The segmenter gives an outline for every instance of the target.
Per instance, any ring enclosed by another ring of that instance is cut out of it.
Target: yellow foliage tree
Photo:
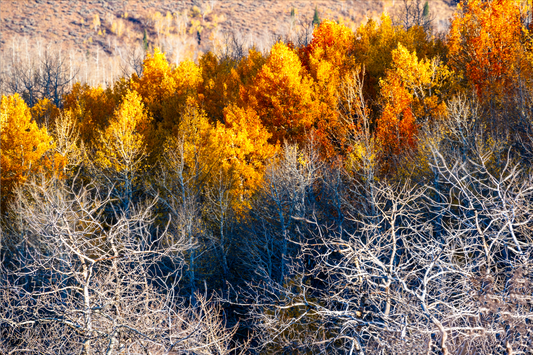
[[[384,78],[387,69],[390,69],[392,64],[392,52],[400,43],[411,52],[416,52],[420,58],[444,57],[446,47],[442,41],[429,35],[421,26],[413,26],[407,30],[400,26],[394,25],[390,17],[384,12],[379,22],[371,19],[365,24],[361,25],[357,31],[353,52],[355,57],[355,61],[365,67],[366,74],[365,83],[365,92],[373,99],[377,98],[379,90],[379,81]]]
[[[55,119],[59,116],[60,112],[58,108],[47,98],[43,98],[36,103],[30,110],[31,110],[32,119],[36,122],[44,126],[49,128],[53,126]]]
[[[65,164],[64,168],[65,176],[68,176],[69,172],[76,171],[83,162],[84,158],[86,158],[84,145],[80,138],[80,131],[78,123],[69,110],[62,113],[55,119],[52,132],[56,146],[56,151],[65,158]]]
[[[179,115],[179,109],[184,106],[188,98],[192,97],[196,99],[197,93],[197,88],[202,79],[200,68],[193,62],[189,60],[181,62],[178,66],[173,68],[166,59],[165,54],[155,47],[153,55],[148,54],[143,65],[143,73],[140,78],[134,73],[131,80],[131,88],[140,94],[145,105],[156,122],[163,122],[167,129],[172,127],[170,126],[177,124],[176,120]]]
[[[145,137],[149,134],[151,118],[146,113],[140,96],[134,91],[127,91],[123,101],[116,110],[109,125],[105,130],[100,132],[98,143],[98,150],[96,154],[96,164],[107,173],[111,174],[118,182],[117,189],[118,195],[125,210],[128,210],[132,197],[135,185],[138,181],[139,173],[143,167],[144,161],[147,155]]]
[[[122,93],[121,90],[118,95],[114,93],[112,89],[104,89],[100,86],[96,87],[92,87],[87,84],[80,84],[79,82],[74,84],[71,92],[64,97],[64,112],[67,112],[79,122],[81,140],[87,145],[91,146],[97,137],[96,133],[100,130],[105,129],[113,115],[114,111]]]
[[[160,51],[159,48],[155,48],[153,54],[148,53],[144,61],[142,76],[138,77],[136,73],[133,73],[131,81],[131,88],[140,94],[146,107],[152,114],[155,119],[160,121],[162,116],[162,105],[163,101],[168,100],[173,94],[176,88],[176,84],[172,76],[172,69],[166,59],[165,54]]]
[[[257,74],[261,69],[266,62],[268,58],[262,55],[262,53],[253,48],[249,50],[248,55],[241,59],[236,68],[236,72],[239,78],[239,82],[243,85],[247,85],[254,79]]]
[[[150,128],[150,118],[146,113],[140,97],[135,91],[128,91],[122,102],[114,113],[114,115],[108,127],[101,133],[99,138],[100,148],[97,154],[99,164],[104,167],[118,171],[116,172],[127,171],[131,172],[137,169],[142,159],[146,156],[145,138]]]
[[[163,188],[164,194],[169,193],[177,196],[167,198],[171,200],[176,199],[184,203],[189,197],[195,201],[203,192],[205,186],[208,182],[212,173],[220,164],[220,154],[213,142],[213,129],[205,113],[198,107],[197,103],[190,100],[183,109],[181,113],[178,128],[167,139],[163,146],[163,158],[162,165],[164,176],[169,175],[166,179],[172,182]]]
[[[0,103],[0,148],[1,152],[0,161],[1,173],[0,178],[2,208],[9,198],[12,191],[19,184],[24,182],[30,174],[35,172],[48,173],[61,172],[64,162],[60,154],[46,154],[54,149],[54,141],[44,128],[39,128],[36,123],[32,120],[30,110],[24,101],[17,93],[11,96],[2,96]]]
[[[252,108],[243,109],[234,104],[224,109],[225,124],[218,124],[214,133],[214,143],[220,153],[221,162],[220,167],[222,171],[231,182],[234,206],[238,211],[244,207],[249,207],[250,199],[260,186],[263,180],[264,170],[267,161],[274,156],[279,147],[267,143],[271,135],[262,124],[260,118]]]
[[[418,60],[416,52],[410,52],[399,43],[398,48],[392,52],[393,68],[387,70],[385,79],[380,82],[381,92],[382,113],[377,122],[376,135],[385,157],[397,156],[406,151],[416,147],[416,136],[419,124],[424,121],[441,117],[446,113],[446,106],[444,102],[444,95],[449,84],[451,73],[446,66],[442,65],[435,59],[431,60],[427,59]]]
[[[233,101],[229,97],[238,95],[238,90],[232,90],[228,87],[238,86],[235,80],[231,80],[234,64],[232,60],[228,58],[220,60],[212,52],[208,52],[201,57],[199,61],[199,65],[202,73],[203,84],[199,88],[199,101],[201,106],[210,118],[217,121],[222,121],[223,117],[223,110],[229,101]]]
[[[177,132],[172,136],[172,140],[178,140],[183,146],[185,165],[191,167],[197,165],[197,160],[201,164],[210,167],[204,171],[211,170],[218,162],[220,154],[214,147],[213,140],[213,128],[205,112],[198,108],[198,106],[194,101],[189,100],[181,115],[179,124],[177,128]]]
[[[241,108],[233,103],[224,110],[224,123],[218,121],[215,126],[210,123],[206,113],[198,107],[196,103],[189,101],[181,115],[177,131],[169,137],[165,145],[165,155],[167,159],[167,170],[171,172],[179,172],[178,180],[189,181],[201,195],[205,189],[213,188],[223,179],[231,197],[231,205],[235,210],[240,211],[249,205],[251,197],[259,187],[262,181],[266,161],[275,154],[277,147],[267,143],[271,135],[262,124],[257,114],[250,108]]]

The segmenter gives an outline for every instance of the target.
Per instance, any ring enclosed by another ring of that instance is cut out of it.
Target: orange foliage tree
[[[198,95],[201,106],[205,111],[212,121],[222,122],[224,119],[224,109],[231,104],[240,101],[239,95],[241,86],[245,85],[251,81],[262,67],[266,60],[262,54],[254,49],[251,49],[245,57],[238,61],[228,57],[217,58],[217,56],[210,52],[204,55],[199,61],[203,79],[201,84],[198,89]]]
[[[0,148],[1,152],[0,161],[1,172],[0,179],[2,208],[9,199],[10,194],[17,185],[24,182],[32,172],[51,173],[58,173],[62,171],[64,160],[59,154],[46,154],[54,149],[54,141],[44,128],[39,128],[32,119],[30,110],[18,93],[8,97],[2,96],[0,103]]]
[[[306,73],[296,52],[288,46],[282,43],[277,43],[272,47],[270,55],[265,63],[249,85],[242,87],[240,92],[242,103],[257,112],[263,124],[272,135],[270,141],[274,143],[286,140],[290,142],[303,142],[307,132],[308,134],[315,123],[317,112],[316,101],[313,97],[313,81]]]
[[[346,138],[348,134],[346,125],[340,121],[337,106],[339,94],[338,89],[343,79],[354,67],[353,52],[355,37],[351,30],[333,21],[326,20],[314,29],[312,42],[302,51],[303,61],[306,65],[315,84],[314,88],[317,101],[317,108],[316,135],[324,156],[329,157],[344,151],[347,143]]]
[[[523,19],[519,4],[514,0],[496,0],[490,1],[476,0],[462,1],[458,6],[458,12],[455,13],[448,37],[448,42],[450,65],[455,69],[465,75],[468,82],[472,84],[480,98],[485,95],[501,95],[513,87],[512,82],[517,75],[526,76],[530,74],[530,66],[526,55],[529,45],[529,32],[523,25]]]

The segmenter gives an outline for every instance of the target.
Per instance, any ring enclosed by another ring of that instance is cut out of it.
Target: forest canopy
[[[1,159],[0,310],[0,352],[55,353],[334,354],[409,354],[526,353],[533,345],[533,168],[533,45],[530,2],[517,0],[462,0],[446,34],[433,33],[428,23],[400,23],[386,14],[363,24],[355,31],[333,20],[321,20],[307,41],[276,40],[267,53],[258,50],[206,52],[197,59],[170,63],[162,47],[147,51],[141,69],[105,87],[76,82],[59,98],[44,93],[36,97],[25,89],[2,96],[0,104]]]

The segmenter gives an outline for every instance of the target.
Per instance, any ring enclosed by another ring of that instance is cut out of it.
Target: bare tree
[[[164,354],[188,352],[202,354],[228,354],[232,348],[232,339],[235,329],[226,329],[219,308],[202,295],[198,295],[196,305],[189,305],[177,295],[188,244],[164,243],[168,232],[153,230],[153,211],[155,201],[133,207],[129,215],[120,214],[111,220],[103,212],[110,199],[102,196],[97,185],[68,184],[64,181],[55,179],[32,180],[19,190],[16,201],[12,207],[12,242],[12,252],[2,265],[0,296],[1,352],[6,353],[22,352],[43,354],[72,353],[129,353]]]
[[[32,56],[28,53],[25,55],[14,51],[7,70],[5,76],[8,92],[15,93],[20,93],[30,107],[36,104],[38,100],[44,98],[48,99],[58,107],[61,106],[63,95],[67,93],[77,72],[77,69],[69,68],[66,57],[61,54],[61,51],[54,52],[51,48],[47,48],[37,57]]]
[[[248,44],[247,44],[241,33],[233,31],[234,32],[224,32],[222,42],[224,43],[220,49],[220,57],[229,59],[236,62],[245,57],[248,51],[252,47]]]
[[[39,68],[39,63],[33,58],[28,58],[28,61],[21,61],[17,63],[12,62],[10,66],[11,72],[8,77],[7,83],[9,91],[15,93],[21,93],[24,99],[30,107],[36,104],[40,97],[40,88],[41,80]]]
[[[426,0],[402,0],[392,15],[395,22],[407,29],[408,29],[414,26],[420,26],[429,32],[432,28],[432,23],[435,17],[435,16],[430,9],[430,2]]]
[[[450,116],[430,139],[430,167],[436,176],[437,184],[420,185],[409,179],[402,181],[367,181],[356,179],[346,182],[352,191],[344,195],[343,210],[345,222],[341,232],[336,226],[317,217],[305,219],[315,238],[300,238],[301,256],[293,261],[290,282],[261,286],[262,293],[252,294],[252,318],[260,336],[258,352],[283,351],[322,353],[383,353],[406,354],[526,353],[532,345],[533,328],[528,321],[533,315],[533,299],[531,295],[533,241],[530,236],[533,224],[531,196],[533,192],[531,173],[515,162],[510,154],[503,155],[500,143],[484,138],[475,104],[464,100],[450,102]],[[373,192],[373,200],[367,199],[369,187]]]
[[[319,167],[318,154],[311,148],[305,151],[288,144],[284,148],[282,155],[276,158],[267,168],[263,187],[252,212],[255,223],[249,235],[251,239],[247,246],[251,257],[252,269],[266,279],[282,283],[288,274],[288,264],[291,257],[297,255],[294,251],[294,240],[296,228],[295,217],[301,218],[310,212],[309,207],[312,200],[314,182],[317,177],[317,171]]]
[[[67,59],[61,52],[53,53],[46,51],[41,62],[42,70],[40,82],[41,89],[40,89],[42,97],[49,98],[57,107],[61,107],[63,96],[69,91],[71,82],[74,78],[75,74],[69,73],[67,66]]]
[[[142,75],[143,69],[143,65],[146,54],[146,50],[141,44],[136,46],[117,48],[117,53],[121,61],[121,71],[123,76],[127,77],[134,73],[139,77],[143,76]]]
[[[207,208],[205,213],[210,225],[210,229],[212,232],[211,239],[214,244],[217,251],[219,261],[218,264],[222,266],[222,271],[223,281],[228,282],[230,275],[228,257],[232,244],[230,229],[234,221],[233,210],[230,191],[233,182],[220,170],[217,178],[214,182],[213,186],[209,186],[206,195]]]

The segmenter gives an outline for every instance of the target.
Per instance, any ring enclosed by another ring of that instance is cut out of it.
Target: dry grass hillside
[[[403,0],[184,0],[26,0],[0,0],[0,59],[4,65],[24,61],[51,50],[62,53],[78,76],[78,80],[103,83],[109,82],[125,71],[134,70],[143,54],[142,47],[155,46],[163,48],[170,60],[177,62],[187,58],[196,59],[199,53],[223,48],[228,39],[228,34],[236,35],[237,39],[247,45],[253,44],[261,50],[267,50],[276,37],[295,37],[309,31],[316,7],[321,18],[335,19],[354,29],[368,18],[377,17],[384,11],[393,13],[402,7]],[[442,30],[453,12],[453,0],[428,0],[434,26],[437,30]]]

